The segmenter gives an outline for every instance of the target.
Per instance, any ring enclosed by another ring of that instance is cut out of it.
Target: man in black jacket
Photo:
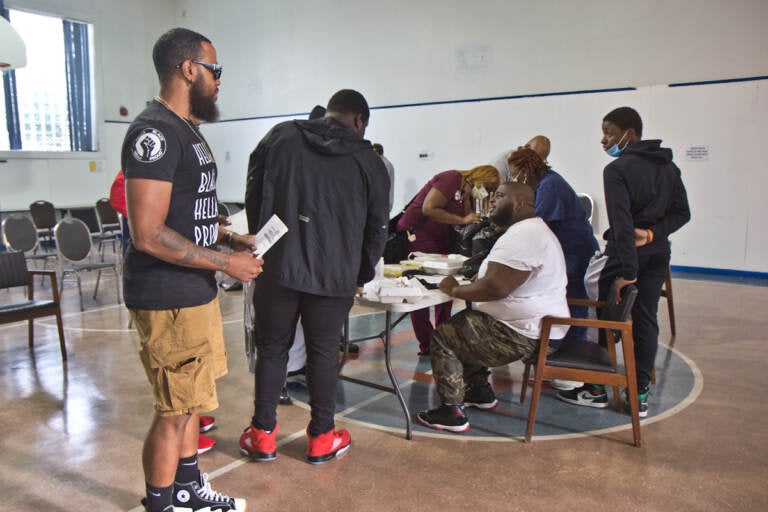
[[[330,99],[325,117],[311,120],[295,120],[278,124],[262,139],[250,157],[246,188],[245,205],[250,231],[256,233],[274,213],[283,220],[289,230],[264,257],[264,271],[271,276],[254,284],[255,331],[257,352],[255,410],[251,423],[240,438],[241,451],[257,461],[276,459],[277,404],[286,375],[287,354],[294,338],[295,326],[300,315],[307,346],[307,377],[312,413],[307,431],[309,438],[307,458],[310,463],[321,464],[346,451],[351,443],[349,432],[334,429],[339,337],[357,290],[374,277],[375,266],[382,254],[387,233],[389,180],[384,165],[364,136],[370,115],[366,99],[357,91],[341,90]]]
[[[599,298],[604,301],[611,286],[615,286],[618,292],[633,282],[639,290],[632,312],[640,408],[640,417],[648,415],[648,393],[658,345],[658,330],[657,312],[661,291],[669,265],[671,248],[668,236],[676,231],[690,220],[690,210],[680,170],[672,161],[672,150],[660,146],[661,140],[642,140],[642,121],[638,113],[630,107],[620,107],[607,114],[602,123],[603,136],[601,143],[605,151],[616,159],[605,167],[603,175],[606,209],[610,226],[604,235],[608,259],[599,279]],[[608,401],[604,387],[587,384],[579,389],[559,392],[558,398],[571,403],[596,407],[607,407]]]

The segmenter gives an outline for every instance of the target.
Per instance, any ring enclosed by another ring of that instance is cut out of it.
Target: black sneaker
[[[246,503],[244,499],[230,497],[213,490],[210,485],[207,474],[201,473],[199,482],[195,481],[182,484],[174,481],[174,494],[173,498],[174,512],[194,512],[198,511],[213,512],[244,512],[246,509]]]
[[[348,349],[348,353],[351,354],[358,354],[360,351],[360,346],[354,343],[349,343]],[[344,344],[343,339],[340,343],[340,352],[344,352]]]
[[[474,407],[485,410],[495,409],[498,405],[498,401],[490,384],[486,383],[485,385],[468,387],[465,390],[463,401],[465,407]]]
[[[587,384],[573,390],[561,391],[557,393],[556,397],[561,400],[572,404],[598,408],[604,408],[609,406],[608,397],[604,386],[598,385]]]
[[[446,430],[459,433],[469,430],[470,426],[463,405],[442,405],[438,408],[426,411],[422,411],[417,414],[417,420],[422,424],[430,428],[438,430]]]
[[[291,396],[289,394],[286,386],[284,386],[281,391],[280,394],[279,401],[279,405],[291,405],[293,404]]]
[[[286,387],[294,389],[299,389],[306,388],[306,366],[304,366],[297,370],[287,372],[286,381]]]
[[[649,388],[648,388],[638,390],[639,410],[639,417],[643,418],[647,417],[648,413],[648,402]],[[623,395],[623,405],[624,411],[628,414],[632,413],[629,405],[628,390],[625,389]]]

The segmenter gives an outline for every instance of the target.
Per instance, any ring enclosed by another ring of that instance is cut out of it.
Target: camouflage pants
[[[516,332],[505,324],[482,312],[471,310],[464,310],[453,316],[449,321],[442,324],[434,331],[431,341],[431,365],[441,403],[454,405],[462,403],[465,383],[467,387],[486,385],[490,367],[503,366],[515,361],[535,355],[538,345],[538,340],[530,339]]]

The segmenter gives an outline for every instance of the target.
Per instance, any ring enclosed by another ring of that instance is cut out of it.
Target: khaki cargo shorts
[[[129,310],[140,338],[139,355],[153,390],[155,411],[161,416],[170,416],[206,412],[216,409],[218,405],[215,380],[227,373],[226,349],[224,344],[221,312],[218,297],[207,304],[193,307],[167,310]]]

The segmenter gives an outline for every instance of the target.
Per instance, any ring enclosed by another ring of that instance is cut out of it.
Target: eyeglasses
[[[211,71],[215,80],[220,79],[223,69],[222,65],[199,61],[190,59],[191,62],[198,64],[202,66]],[[180,64],[175,67],[180,68],[181,64]]]
[[[218,80],[221,76],[223,68],[222,65],[218,64],[209,63],[195,60],[191,60],[191,62],[198,64],[204,67],[212,72],[214,79]]]
[[[191,62],[201,65],[211,71],[215,80],[220,79],[223,69],[222,65],[216,64],[190,59]],[[176,69],[180,69],[183,62],[175,66]]]

